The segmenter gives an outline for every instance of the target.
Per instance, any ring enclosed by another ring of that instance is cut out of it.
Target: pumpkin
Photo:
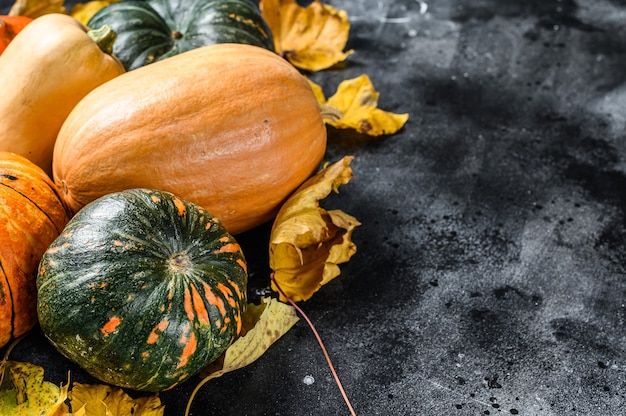
[[[157,392],[171,388],[195,374],[222,354],[240,332],[246,303],[247,270],[244,256],[237,242],[210,213],[198,206],[166,192],[146,189],[132,189],[104,196],[88,205],[71,219],[61,234],[43,255],[37,276],[38,316],[43,333],[61,353],[103,382],[136,390]]]
[[[81,100],[64,122],[55,144],[53,165],[54,179],[67,206],[74,212],[92,200],[109,193],[132,188],[151,188],[169,191],[203,207],[218,217],[231,234],[241,233],[271,220],[288,195],[318,169],[326,149],[326,130],[317,101],[308,82],[292,65],[276,54],[259,47],[241,44],[217,44],[195,49],[153,64],[130,71],[98,87]]]
[[[68,216],[51,180],[40,168],[21,156],[7,152],[0,152],[0,347],[5,345],[12,339],[26,333],[35,326],[37,322],[35,281],[39,262],[48,245],[58,236],[68,220]]]
[[[124,0],[104,7],[93,15],[86,25],[93,27],[98,27],[106,24],[112,27],[119,36],[112,52],[123,62],[128,71],[198,47],[218,43],[241,43],[254,45],[273,50],[273,40],[270,30],[260,12],[257,5],[249,0]]]
[[[17,35],[0,56],[0,89],[2,96],[0,103],[0,151],[9,151],[26,157],[51,175],[52,152],[57,134],[65,118],[80,99],[94,88],[124,72],[122,64],[107,51],[116,34],[109,28],[88,32],[87,28],[68,15],[58,14],[47,14],[33,20]]]
[[[2,54],[6,47],[13,39],[26,25],[32,21],[31,17],[21,16],[0,16],[0,54]]]

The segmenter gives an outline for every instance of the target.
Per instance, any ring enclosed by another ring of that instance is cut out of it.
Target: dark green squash
[[[239,334],[246,302],[247,273],[245,259],[240,247],[213,216],[202,208],[165,192],[145,189],[132,189],[101,197],[86,206],[71,219],[61,234],[50,246],[42,257],[37,278],[38,300],[37,311],[41,327],[45,335],[61,353],[103,382],[136,390],[155,392],[169,389],[202,370],[207,364],[219,357]]]
[[[86,24],[90,27],[100,27],[105,24],[110,26],[118,34],[112,53],[121,60],[127,71],[202,46],[219,43],[244,43],[274,50],[272,35],[257,5],[249,0],[123,0],[111,4],[98,11]]]

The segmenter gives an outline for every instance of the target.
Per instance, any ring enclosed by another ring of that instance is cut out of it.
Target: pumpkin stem
[[[107,25],[103,25],[103,26],[97,29],[92,29],[87,32],[88,36],[94,41],[103,52],[108,54],[112,54],[113,48],[114,43],[117,37],[117,33],[113,30],[111,26]]]
[[[184,272],[188,270],[192,267],[192,263],[188,256],[182,253],[178,253],[169,259],[169,266],[172,271],[177,272]]]
[[[325,104],[319,104],[320,109],[322,118],[325,121],[333,121],[335,122],[344,116],[343,112],[335,107]]]

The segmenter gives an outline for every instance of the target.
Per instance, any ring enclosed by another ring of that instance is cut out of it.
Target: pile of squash
[[[0,54],[0,185],[2,241],[0,252],[0,346],[33,328],[39,320],[46,336],[62,353],[105,382],[138,390],[157,391],[168,389],[197,372],[223,352],[241,330],[241,316],[246,303],[246,260],[234,236],[271,220],[287,197],[318,169],[326,149],[326,130],[316,98],[305,76],[272,50],[270,32],[249,0],[188,1],[176,2],[195,13],[186,14],[186,30],[172,31],[149,41],[127,23],[133,21],[164,30],[181,21],[166,21],[163,16],[175,12],[165,0],[122,0],[99,11],[86,26],[66,14],[46,14],[25,23]],[[135,11],[137,19],[123,17],[127,7]],[[208,22],[200,16],[219,16]]]

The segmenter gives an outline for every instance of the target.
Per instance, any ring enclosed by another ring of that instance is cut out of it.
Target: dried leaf
[[[66,13],[66,9],[64,6],[64,0],[16,0],[12,6],[8,14],[15,16],[25,16],[33,18],[39,17],[46,14],[57,13]]]
[[[271,298],[263,298],[261,305],[248,304],[244,318],[244,322],[242,334],[227,350],[221,359],[212,364],[200,373],[206,379],[216,378],[224,374],[244,367],[255,361],[265,353],[270,346],[290,329],[299,319],[293,307]]]
[[[69,14],[81,23],[86,25],[93,15],[101,9],[120,0],[93,0],[82,3],[75,3],[71,8]]]
[[[275,50],[282,55],[295,66],[303,70],[318,71],[329,68],[338,63],[342,62],[355,51],[351,50],[344,52],[349,36],[350,25],[347,14],[344,10],[339,10],[318,0],[315,0],[306,7],[300,6],[296,0],[261,0],[260,7],[263,16],[271,30],[274,40]]]
[[[189,416],[192,403],[197,393],[204,384],[227,373],[244,367],[254,362],[266,352],[272,344],[288,331],[299,319],[293,307],[271,298],[263,298],[261,305],[248,304],[243,319],[243,326],[241,334],[219,359],[207,366],[199,375],[204,378],[194,389],[188,401],[185,416]]]
[[[356,251],[356,247],[351,239],[353,231],[360,224],[357,219],[339,210],[327,211],[319,206],[319,200],[326,198],[332,192],[337,192],[339,186],[348,183],[352,176],[350,164],[354,157],[346,156],[339,161],[325,168],[307,181],[284,203],[276,217],[270,234],[270,266],[274,273],[274,277],[286,295],[294,301],[307,300],[322,286],[340,274],[339,264],[347,262]],[[273,290],[277,289],[273,283]]]
[[[368,76],[364,74],[356,78],[343,81],[339,84],[336,93],[327,100],[317,94],[318,102],[322,103],[324,121],[329,125],[339,129],[353,129],[362,134],[377,136],[394,134],[402,128],[408,119],[408,114],[397,114],[385,111],[377,108],[379,95]]]
[[[98,384],[90,385],[78,383],[73,383],[69,396],[72,409],[78,409],[71,415],[108,416],[162,416],[164,413],[164,408],[156,394],[150,396],[133,399],[120,388],[111,386]]]
[[[326,100],[322,87],[309,79],[310,78],[306,78],[319,104],[326,104]]]
[[[31,363],[2,360],[0,364],[0,372],[2,379],[0,386],[0,416],[31,416],[35,415],[56,416],[64,415],[68,409],[64,402],[67,397],[67,387],[60,387],[44,380],[44,368]]]

